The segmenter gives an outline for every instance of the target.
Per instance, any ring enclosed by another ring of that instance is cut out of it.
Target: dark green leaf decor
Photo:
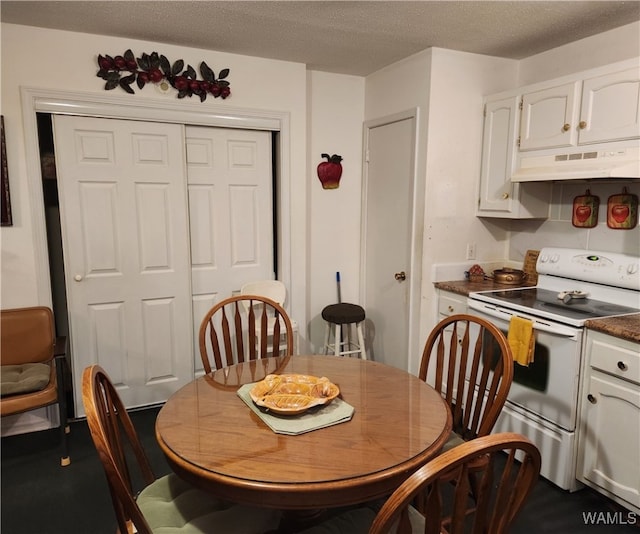
[[[140,90],[148,83],[159,84],[168,84],[178,91],[178,98],[197,96],[204,102],[209,94],[215,97],[225,99],[231,95],[230,84],[227,80],[230,70],[226,68],[221,70],[217,79],[214,71],[203,61],[198,68],[202,79],[198,81],[196,70],[190,65],[185,66],[184,61],[180,59],[171,64],[166,57],[155,52],[149,54],[143,53],[141,57],[136,58],[130,48],[122,55],[111,56],[107,55],[98,55],[97,61],[99,68],[97,76],[105,80],[105,90],[111,90],[119,87],[131,94],[136,93],[131,85],[135,83]]]

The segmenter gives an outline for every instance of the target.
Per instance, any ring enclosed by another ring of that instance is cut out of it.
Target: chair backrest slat
[[[465,314],[456,314],[448,317],[439,322],[431,332],[425,344],[418,377],[426,381],[430,363],[435,358],[435,380],[432,384],[449,405],[452,413],[453,431],[466,440],[485,435],[490,433],[505,403],[513,378],[513,356],[505,335],[493,323],[478,317]]]
[[[407,507],[422,495],[426,495],[426,504],[424,509],[425,533],[435,534],[445,530],[451,534],[506,534],[517,515],[524,505],[538,478],[540,470],[540,453],[536,446],[522,435],[511,433],[501,433],[474,439],[447,451],[424,465],[411,475],[387,500],[380,509],[370,529],[369,534],[388,534],[401,518],[407,516]],[[469,509],[470,476],[479,476],[477,507]],[[514,461],[516,455],[523,458],[522,463]]]
[[[241,362],[278,356],[291,356],[293,352],[293,327],[285,310],[276,302],[266,297],[255,295],[237,295],[219,302],[210,309],[202,320],[199,332],[199,347],[204,370],[208,374],[215,370]],[[223,340],[223,347],[218,346],[217,339],[221,336]],[[219,334],[215,333],[218,328]]]
[[[131,420],[109,377],[99,365],[93,365],[84,369],[82,381],[82,397],[91,436],[103,465],[113,503],[119,530],[122,533],[130,532],[132,522],[139,534],[151,534],[151,529],[137,505],[135,497],[139,491],[153,482],[155,478],[150,462],[144,450]],[[140,488],[135,487],[134,480],[141,484]]]

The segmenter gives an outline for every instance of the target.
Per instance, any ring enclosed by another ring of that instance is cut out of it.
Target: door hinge
[[[370,154],[369,150],[366,150],[365,153],[365,162],[368,163],[369,163],[370,159]]]
[[[521,136],[518,136],[517,141],[517,147],[519,148],[521,145]]]
[[[519,102],[519,109],[522,110],[523,108],[523,100],[522,98]]]
[[[484,104],[483,109],[483,117],[487,118],[486,117],[487,113],[487,108],[486,104]]]

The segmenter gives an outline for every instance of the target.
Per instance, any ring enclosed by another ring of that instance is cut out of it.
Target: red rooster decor
[[[341,162],[343,158],[339,155],[335,154],[329,156],[329,154],[324,153],[320,155],[327,160],[320,163],[317,168],[318,177],[322,185],[323,189],[334,189],[338,188],[342,173],[342,167]]]

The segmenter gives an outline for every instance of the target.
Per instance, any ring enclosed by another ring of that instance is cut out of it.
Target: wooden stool
[[[341,356],[360,353],[362,360],[367,360],[362,325],[365,318],[365,310],[360,306],[348,303],[339,303],[331,305],[325,307],[322,312],[322,317],[327,322],[326,327],[324,345],[323,349],[325,354],[333,353],[336,356]],[[358,343],[351,342],[351,329],[355,324],[358,339]],[[342,326],[346,325],[346,341],[342,341]],[[334,337],[333,344],[329,342],[332,326],[334,325]]]

